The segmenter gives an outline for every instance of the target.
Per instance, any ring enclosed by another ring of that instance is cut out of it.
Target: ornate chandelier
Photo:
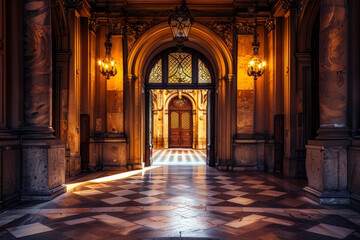
[[[112,44],[110,40],[111,39],[111,35],[109,32],[106,36],[105,46],[106,50],[105,58],[98,61],[100,73],[105,76],[108,81],[109,79],[117,74],[116,63],[112,58],[111,56],[111,52]]]
[[[249,62],[247,70],[247,74],[250,76],[254,76],[254,80],[257,80],[257,78],[262,76],[264,74],[265,70],[266,63],[262,61],[260,57],[259,56],[259,50],[260,44],[258,41],[258,35],[256,32],[256,28],[257,22],[255,18],[255,27],[254,40],[252,44],[254,55],[250,62]]]
[[[176,7],[174,12],[169,18],[168,22],[170,26],[173,36],[173,40],[179,41],[178,42],[178,47],[180,50],[183,46],[183,42],[187,40],[188,40],[189,33],[194,20],[190,12],[190,11],[186,5],[186,0],[182,0],[181,2],[181,6],[180,7]]]

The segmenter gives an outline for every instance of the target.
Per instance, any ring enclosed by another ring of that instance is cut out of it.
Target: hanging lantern
[[[255,27],[254,40],[252,44],[254,55],[250,62],[249,62],[247,70],[247,74],[250,76],[254,76],[254,80],[257,80],[257,78],[262,76],[264,74],[265,70],[266,63],[264,61],[263,62],[259,56],[259,50],[260,44],[258,41],[258,35],[256,32],[256,25],[257,23],[255,19]]]
[[[106,50],[106,54],[104,59],[98,61],[100,73],[105,76],[108,81],[109,79],[117,74],[116,63],[112,58],[111,56],[111,52],[112,44],[110,40],[111,39],[111,35],[109,32],[106,36],[105,46]]]
[[[189,33],[192,25],[194,21],[193,17],[191,15],[190,11],[186,5],[186,0],[182,0],[181,2],[181,6],[175,8],[174,14],[172,14],[169,18],[168,22],[170,26],[173,36],[173,40],[179,41],[178,42],[178,47],[182,47],[184,41],[188,40]]]

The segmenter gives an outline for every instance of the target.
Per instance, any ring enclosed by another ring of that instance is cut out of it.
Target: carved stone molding
[[[231,53],[233,49],[233,45],[234,23],[230,22],[205,22],[205,25],[212,30],[221,38],[225,41],[226,44],[230,51]]]
[[[245,18],[243,19],[239,19],[236,24],[237,34],[240,35],[252,35],[254,34],[255,26],[255,22],[247,21],[249,20]]]
[[[128,49],[130,51],[133,47],[137,39],[138,39],[149,29],[157,24],[158,23],[153,21],[149,22],[144,22],[146,21],[142,22],[132,23],[126,23],[124,27],[126,28],[126,32]]]
[[[305,0],[281,0],[282,4],[282,7],[285,11],[286,12],[290,9],[297,9],[299,14],[299,16],[301,12],[303,7],[304,1]]]
[[[68,13],[68,9],[75,9],[80,12],[81,10],[84,6],[84,0],[64,0],[64,7],[66,15]]]
[[[122,22],[111,22],[110,25],[110,31],[112,35],[122,35],[124,34],[124,30],[125,24]]]
[[[98,18],[97,18],[93,15],[92,15],[89,20],[90,20],[89,25],[89,30],[90,30],[94,32],[96,32],[99,26],[99,22]]]
[[[266,29],[269,34],[272,30],[276,29],[275,28],[275,18],[271,15],[270,17],[266,19],[265,26]]]

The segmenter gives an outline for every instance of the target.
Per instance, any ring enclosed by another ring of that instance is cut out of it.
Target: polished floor
[[[206,166],[154,166],[141,170],[123,173],[105,172],[91,174],[68,185],[68,193],[46,203],[23,203],[7,211],[0,215],[0,239],[87,239],[152,239],[170,237],[221,239],[300,239],[360,239],[360,213],[346,207],[334,207],[322,206],[303,197],[300,183],[282,179],[270,174],[255,172],[221,172]]]
[[[182,149],[170,148],[168,149],[164,149],[154,150],[153,153],[153,166],[170,165],[206,165],[206,151],[204,150],[188,149]]]

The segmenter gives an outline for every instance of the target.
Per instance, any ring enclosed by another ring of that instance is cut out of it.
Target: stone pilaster
[[[309,186],[304,189],[307,196],[321,203],[328,204],[347,204],[350,202],[348,190],[348,157],[349,133],[347,113],[348,97],[348,26],[346,1],[340,0],[322,0],[320,8],[320,26],[319,87],[320,129],[319,127],[317,140],[311,140],[306,147],[306,167]]]
[[[59,140],[55,139],[51,125],[52,109],[52,50],[51,27],[51,12],[50,1],[40,1],[26,0],[24,3],[24,121],[24,126],[21,130],[22,146],[22,198],[27,199],[48,200],[66,191],[66,187],[63,185],[65,181],[65,152],[64,147]]]

